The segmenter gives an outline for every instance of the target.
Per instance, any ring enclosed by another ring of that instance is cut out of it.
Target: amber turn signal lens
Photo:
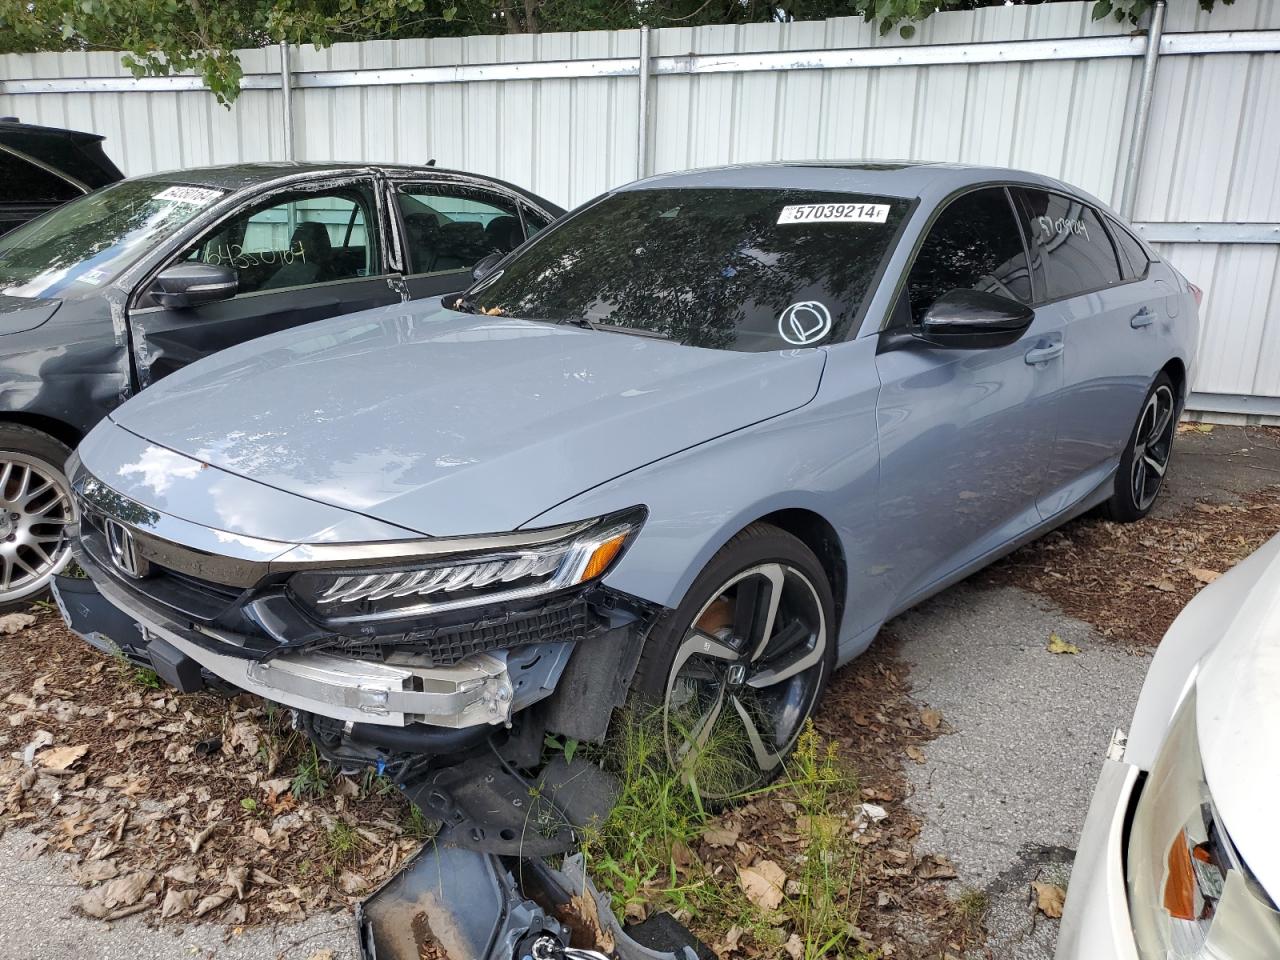
[[[618,554],[627,538],[627,534],[623,533],[615,536],[601,543],[594,551],[584,569],[579,582],[589,581],[603,573]]]
[[[1195,899],[1195,876],[1185,830],[1179,832],[1170,848],[1167,860],[1168,874],[1164,895],[1164,907],[1172,917],[1186,921],[1196,920]]]

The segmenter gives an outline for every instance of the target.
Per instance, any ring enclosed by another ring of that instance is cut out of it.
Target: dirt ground
[[[1035,907],[1030,884],[1065,885],[1073,846],[1110,727],[1126,724],[1153,645],[1188,598],[1280,528],[1280,430],[1183,427],[1169,484],[1152,518],[1126,527],[1088,517],[1077,520],[890,624],[869,654],[836,676],[816,724],[858,774],[858,788],[846,808],[879,810],[858,831],[859,866],[851,943],[897,958],[1050,958],[1056,922]],[[174,696],[131,669],[88,650],[46,609],[0,645],[0,680],[9,714],[0,743],[0,958],[257,957],[342,960],[353,955],[347,910],[419,844],[424,826],[378,778],[337,779],[286,729],[282,718],[256,701]],[[778,823],[746,816],[746,830],[777,831]],[[1055,637],[1066,653],[1047,651]]]

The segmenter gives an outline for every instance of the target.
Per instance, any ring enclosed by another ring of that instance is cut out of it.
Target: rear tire
[[[771,525],[756,523],[735,536],[708,563],[673,614],[657,625],[646,642],[633,687],[633,698],[649,709],[658,706],[667,758],[704,800],[716,803],[758,788],[774,780],[820,699],[835,665],[834,602],[826,573],[814,553],[801,540]]]
[[[1178,405],[1174,385],[1167,373],[1161,372],[1155,379],[1146,396],[1116,473],[1113,496],[1103,505],[1103,511],[1108,518],[1117,522],[1132,522],[1143,518],[1150,512],[1162,486],[1171,459],[1173,439],[1176,432]]]
[[[70,547],[65,535],[66,526],[74,517],[70,485],[63,471],[71,451],[65,444],[38,430],[18,424],[0,424],[0,521],[0,607],[30,598],[44,590],[70,557]]]

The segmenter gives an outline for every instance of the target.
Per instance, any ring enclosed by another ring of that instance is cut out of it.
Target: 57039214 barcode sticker
[[[888,204],[846,203],[834,204],[810,204],[788,205],[783,207],[777,220],[777,224],[796,223],[838,222],[845,223],[886,223],[890,208]]]

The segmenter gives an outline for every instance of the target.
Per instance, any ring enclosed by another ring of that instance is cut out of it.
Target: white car
[[[1057,960],[1272,960],[1280,954],[1280,772],[1280,538],[1276,537],[1194,598],[1170,628],[1155,655],[1138,702],[1128,739],[1116,733],[1092,801],[1078,848],[1056,951]]]

